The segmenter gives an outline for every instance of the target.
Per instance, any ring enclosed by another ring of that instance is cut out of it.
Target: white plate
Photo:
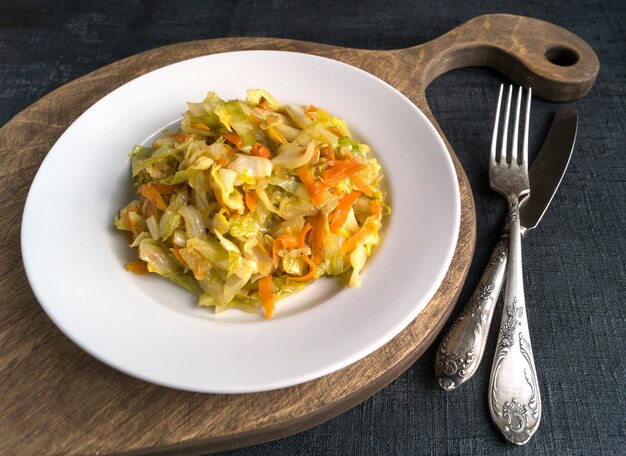
[[[146,74],[118,88],[91,107],[72,124],[49,152],[34,180],[26,202],[22,228],[22,252],[27,275],[39,302],[56,325],[75,343],[100,360],[124,372],[147,381],[184,390],[217,393],[255,392],[285,387],[317,378],[357,361],[392,339],[420,313],[438,288],[452,259],[460,223],[460,197],[454,168],[443,142],[424,114],[396,89],[366,72],[333,60],[304,54],[270,51],[246,51],[211,55],[183,61]],[[318,105],[345,119],[360,139],[371,146],[382,163],[393,212],[384,222],[383,241],[365,268],[360,289],[342,289],[331,279],[321,279],[304,291],[278,303],[275,315],[271,320],[239,318],[244,313],[234,310],[217,315],[195,306],[195,297],[160,277],[137,276],[125,271],[123,265],[134,257],[121,232],[114,230],[113,216],[131,197],[128,155],[131,148],[177,120],[186,108],[185,102],[202,100],[208,90],[214,90],[223,98],[243,98],[247,88],[265,88],[283,102]]]

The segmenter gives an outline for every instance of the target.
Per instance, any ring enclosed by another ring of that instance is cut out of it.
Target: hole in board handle
[[[553,45],[546,48],[544,52],[545,58],[552,63],[558,66],[571,66],[577,63],[579,59],[579,54],[574,50],[565,46],[561,45]]]

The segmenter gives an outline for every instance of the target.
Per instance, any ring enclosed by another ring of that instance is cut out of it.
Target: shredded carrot
[[[174,185],[158,183],[152,183],[151,185],[162,195],[166,194],[170,194],[174,192],[179,186],[180,185]]]
[[[145,197],[149,201],[153,204],[159,209],[163,211],[167,208],[167,205],[163,199],[157,188],[151,183],[147,183],[142,185],[137,188],[137,193]]]
[[[275,307],[274,302],[273,289],[272,284],[271,275],[268,275],[259,279],[259,294],[264,308],[265,318],[269,319],[272,315]]]
[[[329,187],[321,182],[314,180],[311,170],[307,165],[297,168],[297,173],[305,187],[314,204],[319,207],[323,203],[324,199],[323,192]]]
[[[273,140],[279,143],[283,144],[288,142],[286,138],[278,131],[274,128],[270,126],[267,130],[268,136]]]
[[[227,166],[230,162],[230,160],[224,156],[219,156],[221,157],[217,157],[217,158],[215,161],[218,165],[223,166]]]
[[[131,218],[127,215],[126,217],[125,224],[130,228],[132,235],[132,239],[131,244],[137,236],[138,236],[139,232],[136,226],[133,222]]]
[[[328,225],[326,216],[321,212],[311,219],[313,228],[309,237],[309,242],[312,252],[312,260],[315,265],[320,264],[323,258],[323,244],[326,233],[327,225]]]
[[[188,139],[188,135],[187,135],[183,133],[175,133],[168,135],[168,136],[173,139],[178,143],[182,143],[184,142]]]
[[[382,207],[380,203],[376,201],[371,201],[370,204],[371,211],[374,216],[379,220],[382,216]]]
[[[344,255],[354,249],[359,242],[360,242],[373,232],[374,232],[374,228],[370,225],[364,225],[361,229],[349,238],[343,244],[340,249],[340,254]]]
[[[204,124],[197,122],[193,122],[189,124],[191,125],[191,127],[202,130],[206,131],[210,131],[209,127]]]
[[[146,274],[149,272],[147,268],[147,263],[140,259],[130,262],[125,265],[125,269],[130,272],[141,275],[142,274]]]
[[[309,272],[304,276],[296,277],[288,276],[288,280],[296,281],[297,282],[306,281],[317,277],[317,269],[314,263],[307,255],[303,254],[302,257],[304,261],[308,264],[309,268]]]
[[[293,236],[289,235],[282,235],[275,239],[272,249],[272,254],[274,265],[274,267],[278,267],[279,262],[279,258],[278,254],[279,250],[283,247],[289,249],[296,247],[298,241]]]
[[[359,191],[354,191],[349,194],[343,197],[331,215],[330,230],[332,233],[336,233],[345,223],[353,205],[361,194]]]
[[[311,259],[306,255],[304,255],[302,256],[304,260],[308,265],[310,269],[309,273],[306,275],[308,275],[312,272],[317,279],[317,272],[315,263],[313,263]],[[309,279],[305,279],[303,280],[307,280]]]
[[[313,120],[316,118],[317,114],[317,107],[313,106],[314,105],[310,105],[306,108],[305,113],[305,115],[309,118]]]
[[[246,191],[245,194],[245,203],[247,207],[251,212],[255,211],[257,204],[257,197],[255,192],[253,191]]]
[[[279,236],[279,239],[281,239],[281,242],[284,247],[288,249],[291,249],[297,246],[297,241],[294,236],[288,235]]]
[[[360,191],[367,196],[372,196],[374,192],[373,191],[371,187],[363,181],[362,176],[358,172],[350,176],[350,177],[353,182],[358,189]]]
[[[272,155],[269,149],[263,145],[259,143],[256,143],[252,148],[250,152],[250,155],[257,156],[270,159]]]
[[[238,148],[242,147],[244,143],[241,137],[235,133],[233,132],[229,132],[224,135],[224,139],[228,141]]]
[[[298,244],[298,248],[302,248],[301,249],[305,247],[305,239],[306,235],[312,228],[312,226],[308,223],[307,223],[302,230],[299,235]]]
[[[332,186],[353,175],[365,167],[366,165],[362,164],[351,158],[341,160],[335,160],[335,164],[322,172],[321,177],[325,185]]]
[[[208,273],[211,268],[211,266],[207,260],[203,258],[199,258],[198,254],[193,255],[189,258],[195,260],[188,263],[187,264],[191,270],[196,280],[202,280],[207,277]]]

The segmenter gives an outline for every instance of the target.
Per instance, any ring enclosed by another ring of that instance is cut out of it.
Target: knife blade
[[[443,340],[436,354],[435,361],[435,373],[439,386],[447,391],[453,390],[471,378],[476,371],[482,358],[494,309],[504,281],[508,255],[508,224],[493,252],[477,287],[470,300]],[[570,160],[576,138],[578,119],[577,111],[571,107],[562,107],[556,113],[544,142],[529,171],[530,194],[520,202],[520,220],[523,234],[536,227],[548,208],[561,182]]]
[[[553,120],[545,140],[536,158],[533,162],[529,171],[530,192],[528,196],[520,202],[520,222],[522,227],[527,230],[535,228],[545,213],[555,194],[567,169],[576,139],[578,119],[577,111],[572,107],[567,106],[558,110]]]

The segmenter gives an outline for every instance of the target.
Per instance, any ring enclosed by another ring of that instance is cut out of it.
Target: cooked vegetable
[[[348,286],[359,286],[360,275],[373,248],[378,244],[382,217],[390,211],[379,185],[382,176],[376,159],[367,157],[370,148],[351,137],[346,123],[319,107],[283,105],[265,90],[248,90],[246,100],[223,100],[211,91],[201,103],[188,103],[189,110],[183,116],[180,131],[164,134],[149,147],[135,146],[131,154],[131,175],[139,196],[121,210],[115,220],[116,228],[127,232],[130,246],[138,249],[138,259],[127,264],[126,269],[137,274],[157,273],[197,295],[199,304],[220,311],[231,308],[262,312],[267,319],[273,315],[276,301],[299,290],[321,276],[341,276]]]
[[[264,308],[264,311],[266,318],[270,318],[274,310],[274,299],[273,295],[271,275],[267,275],[259,279],[259,292],[261,301]]]

